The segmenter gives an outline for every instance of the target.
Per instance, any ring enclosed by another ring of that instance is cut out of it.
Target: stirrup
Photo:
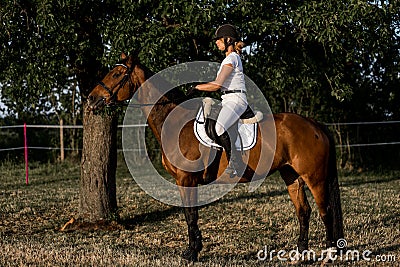
[[[248,165],[241,160],[243,159],[231,159],[228,164],[228,165],[225,170],[225,174],[226,173],[230,175],[230,178],[232,178],[236,176],[241,177],[243,176],[248,166],[246,166]]]
[[[226,168],[224,172],[229,175],[230,178],[233,178],[238,175],[238,173],[234,166],[231,165],[234,165],[230,162],[229,162],[227,167]]]

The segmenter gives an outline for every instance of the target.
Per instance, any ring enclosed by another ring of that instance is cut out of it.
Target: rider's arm
[[[195,87],[197,90],[204,91],[216,91],[221,88],[223,84],[226,79],[231,73],[233,69],[233,65],[229,63],[222,66],[221,72],[220,72],[215,81],[203,84],[200,84]]]

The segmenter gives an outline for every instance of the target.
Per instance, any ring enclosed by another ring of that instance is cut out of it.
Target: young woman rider
[[[237,135],[237,122],[248,106],[246,95],[246,91],[245,82],[242,64],[240,56],[241,51],[245,44],[240,41],[238,32],[234,26],[229,24],[221,25],[216,31],[214,39],[219,50],[224,51],[226,56],[221,64],[215,81],[203,84],[199,84],[195,88],[201,91],[214,91],[221,90],[222,94],[222,108],[218,116],[215,129],[218,137],[217,142],[225,149],[229,163],[225,171],[232,177],[243,172],[244,164],[243,164],[240,152],[235,149],[235,143]]]

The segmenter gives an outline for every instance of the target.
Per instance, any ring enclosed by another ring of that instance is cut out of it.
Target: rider
[[[238,173],[243,171],[244,168],[240,152],[235,149],[235,142],[237,135],[237,122],[248,106],[243,68],[240,56],[244,43],[240,41],[239,34],[235,27],[229,24],[226,24],[219,27],[215,33],[214,39],[219,50],[224,51],[226,56],[221,64],[215,81],[203,84],[199,84],[195,88],[201,91],[216,91],[220,89],[222,93],[222,108],[218,116],[215,128],[218,139],[216,140],[225,150],[229,164],[225,171],[232,177]]]

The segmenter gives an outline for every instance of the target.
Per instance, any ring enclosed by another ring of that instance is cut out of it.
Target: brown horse
[[[308,186],[315,200],[326,230],[327,247],[335,247],[337,240],[343,238],[343,223],[337,172],[335,146],[331,136],[325,127],[314,121],[292,113],[273,114],[276,130],[276,148],[271,168],[263,170],[259,163],[262,159],[261,147],[268,147],[268,140],[259,134],[257,143],[248,155],[247,168],[253,171],[246,171],[240,179],[240,182],[248,182],[254,177],[254,170],[257,170],[257,175],[268,175],[278,170],[287,187],[291,199],[295,207],[300,226],[300,233],[297,244],[300,253],[308,249],[308,237],[311,208],[307,200],[304,185]],[[150,94],[146,89],[141,87],[152,74],[133,57],[122,54],[120,63],[115,66],[92,91],[88,98],[88,107],[93,110],[129,99],[137,92],[137,101],[144,104],[152,101]],[[160,143],[161,142],[162,126],[168,115],[178,105],[171,101],[171,97],[167,94],[160,97],[156,106],[150,107],[143,105],[142,110],[147,116],[148,124]],[[187,248],[183,253],[183,257],[191,261],[196,261],[202,248],[202,239],[198,224],[198,207],[188,205],[183,208],[188,227],[189,243]],[[162,147],[162,158],[164,167],[175,179],[177,185],[188,188],[195,188],[200,184],[205,184],[205,171],[190,172],[180,169],[172,164],[166,156]],[[201,147],[193,132],[193,121],[189,121],[179,132],[179,150],[189,159],[194,160],[204,157],[199,148]],[[192,190],[181,190],[181,197],[183,202],[187,202],[196,197]],[[224,154],[219,165],[218,173],[222,174],[227,165],[227,161]],[[265,119],[260,122],[260,127],[265,123]]]

